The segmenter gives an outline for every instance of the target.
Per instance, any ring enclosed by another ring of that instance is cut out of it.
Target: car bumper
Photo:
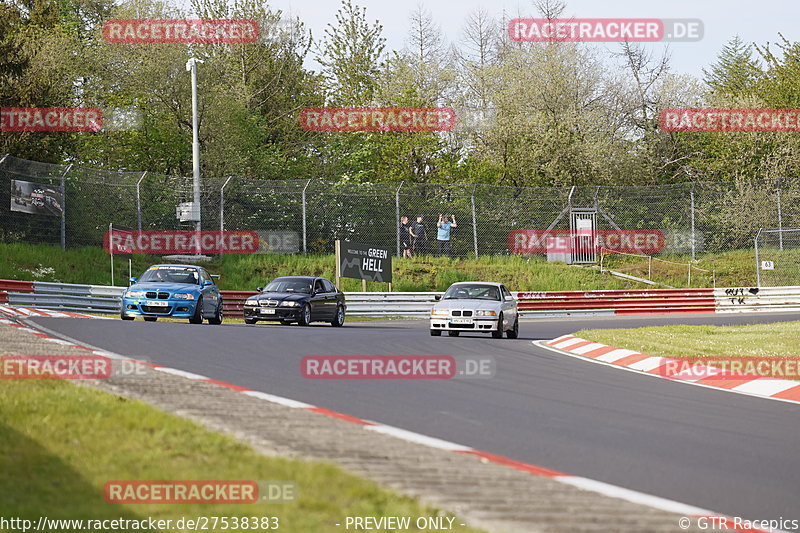
[[[184,318],[190,318],[194,316],[197,300],[174,299],[160,300],[158,302],[166,303],[166,306],[152,306],[147,304],[153,300],[145,300],[134,298],[122,298],[122,308],[125,315],[132,317],[161,317]]]
[[[243,311],[245,319],[251,319],[268,321],[275,320],[297,320],[299,316],[301,308],[297,307],[274,307],[266,308],[268,312],[263,312],[261,308],[251,308],[245,307]]]
[[[452,317],[430,318],[430,329],[444,331],[463,331],[486,332],[497,331],[498,327],[498,321],[496,317],[489,317],[473,318],[470,322],[462,323],[454,323]]]

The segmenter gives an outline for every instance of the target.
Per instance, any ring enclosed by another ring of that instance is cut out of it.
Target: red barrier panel
[[[591,298],[600,299],[647,298],[704,297],[702,296],[714,298],[714,289],[698,288],[696,289],[647,289],[625,290],[590,291],[521,291],[516,293],[517,299],[521,301],[528,300],[559,299],[576,299]]]
[[[259,293],[255,291],[220,291],[223,299],[223,308],[226,315],[239,317],[243,316],[243,305],[245,300],[249,297]]]
[[[519,310],[532,311],[602,311],[612,311],[616,314],[657,314],[680,313],[699,313],[714,312],[716,303],[713,289],[648,289],[592,291],[567,291],[517,292]]]
[[[0,280],[0,291],[7,292],[23,292],[30,293],[34,292],[34,282],[30,281],[4,280]]]

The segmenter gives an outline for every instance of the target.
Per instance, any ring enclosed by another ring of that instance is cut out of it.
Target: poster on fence
[[[20,180],[11,180],[11,191],[10,210],[24,213],[48,215],[60,217],[63,211],[63,194],[60,186],[54,186],[46,185]]]
[[[337,240],[337,261],[339,269],[338,276],[372,281],[387,282],[392,282],[392,257],[389,249]]]

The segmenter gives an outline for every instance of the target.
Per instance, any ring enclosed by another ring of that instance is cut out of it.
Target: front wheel
[[[202,324],[203,319],[202,316],[202,307],[203,303],[202,297],[198,299],[196,304],[195,309],[193,316],[189,319],[189,323],[194,324]]]
[[[298,322],[300,326],[308,326],[311,322],[311,309],[309,304],[304,304],[301,310],[299,315]]]
[[[131,316],[127,316],[124,311],[123,309],[120,313],[120,317],[121,319],[126,321],[130,321],[134,320],[134,317]]]
[[[251,325],[256,324],[256,319],[249,318],[245,318],[244,320],[245,324]]]
[[[518,338],[519,329],[518,318],[517,316],[513,325],[512,329],[507,331],[506,334],[508,339],[514,339]]]
[[[335,316],[331,323],[332,326],[336,327],[340,327],[344,324],[345,318],[345,311],[343,305],[338,305],[336,311]]]
[[[502,313],[501,313],[498,318],[497,330],[496,331],[492,331],[492,338],[499,339],[503,337],[504,318],[503,317]]]

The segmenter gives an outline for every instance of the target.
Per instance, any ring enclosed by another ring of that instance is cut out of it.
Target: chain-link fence
[[[800,180],[793,178],[653,186],[555,187],[514,187],[472,184],[369,183],[327,182],[319,180],[263,180],[223,177],[202,179],[201,195],[202,228],[206,230],[247,230],[259,232],[266,240],[275,235],[293,235],[288,247],[272,246],[272,250],[332,254],[336,238],[380,246],[402,252],[398,218],[407,215],[413,223],[420,215],[428,237],[422,252],[436,252],[438,215],[450,214],[456,222],[450,236],[452,254],[458,256],[548,252],[548,246],[557,246],[558,237],[589,230],[599,248],[631,253],[696,255],[737,249],[751,249],[759,228],[800,227]],[[147,230],[192,230],[192,222],[180,222],[175,214],[179,203],[192,201],[192,178],[160,175],[147,172],[111,172],[71,165],[54,165],[0,156],[1,240],[60,244],[71,247],[101,244],[109,225]],[[30,182],[57,191],[63,190],[63,217],[34,209],[12,189],[21,182]]]
[[[769,287],[792,286],[800,284],[800,228],[781,228],[779,229],[760,229],[755,239],[755,251],[757,278],[758,287]]]

